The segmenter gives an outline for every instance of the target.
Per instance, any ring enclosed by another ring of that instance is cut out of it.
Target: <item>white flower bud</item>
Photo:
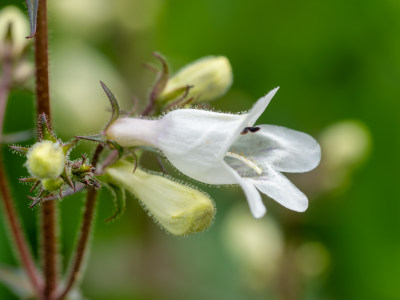
[[[54,143],[50,141],[43,141],[35,144],[31,147],[27,154],[27,159],[26,166],[32,176],[36,177],[41,180],[46,179],[55,179],[60,176],[64,169],[65,161],[65,156],[63,150],[59,144],[60,143]]]
[[[232,69],[228,59],[223,56],[213,57],[215,56],[210,56],[198,60],[186,66],[176,73],[173,77],[168,80],[167,84],[160,97],[159,101],[171,101],[178,96],[176,91],[178,91],[186,86],[193,86],[190,90],[187,99],[194,97],[193,103],[211,101],[223,95],[231,86],[233,79]]]
[[[11,26],[11,30],[12,48],[13,54],[17,56],[20,55],[26,45],[29,41],[25,37],[29,35],[29,23],[27,18],[24,13],[14,6],[7,6],[0,10],[0,52],[4,47],[10,24]]]
[[[143,171],[138,168],[133,173],[134,165],[126,161],[120,161],[107,169],[108,180],[114,184],[121,186],[132,193],[141,201],[143,205],[154,218],[159,223],[170,233],[177,236],[182,236],[197,232],[203,231],[211,225],[215,213],[215,209],[213,201],[205,194],[195,189],[171,180],[162,176],[150,174]]]

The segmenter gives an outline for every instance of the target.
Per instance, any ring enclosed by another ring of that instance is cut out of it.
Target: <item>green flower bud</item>
[[[65,161],[65,157],[64,152],[58,142],[54,143],[50,141],[44,140],[46,141],[38,142],[32,146],[29,150],[27,154],[27,160],[26,165],[31,175],[41,180],[48,179],[55,179],[60,176],[64,169]]]
[[[205,194],[195,189],[179,183],[162,176],[150,174],[143,171],[138,168],[133,173],[134,165],[126,161],[121,161],[106,169],[107,180],[114,184],[121,186],[132,193],[141,201],[143,205],[154,218],[159,223],[170,233],[177,236],[182,236],[197,232],[203,231],[209,227],[215,214],[215,209],[213,201]]]
[[[44,189],[51,192],[56,191],[60,189],[64,183],[64,181],[61,177],[54,179],[45,179],[41,181],[42,185]]]
[[[25,37],[29,35],[29,23],[27,18],[24,13],[14,6],[7,6],[0,10],[0,53],[4,47],[4,45],[7,41],[8,36],[9,26],[11,26],[11,36],[12,48],[13,54],[17,56],[21,54],[23,50],[29,41]]]
[[[177,99],[183,92],[185,86],[193,86],[189,91],[187,99],[194,97],[192,103],[211,101],[223,95],[231,86],[233,79],[232,69],[228,59],[223,56],[210,56],[198,60],[186,66],[176,73],[173,77],[169,79],[165,88],[160,96],[159,101],[168,102]]]

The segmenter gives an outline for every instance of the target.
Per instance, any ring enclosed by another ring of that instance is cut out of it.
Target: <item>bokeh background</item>
[[[83,294],[89,299],[238,299],[383,299],[400,299],[400,207],[398,175],[400,146],[398,137],[400,130],[400,2],[396,0],[285,0],[281,1],[205,0],[86,0],[49,0],[52,96],[55,126],[58,135],[68,140],[72,135],[95,133],[108,118],[107,99],[97,82],[104,80],[128,109],[134,96],[145,100],[155,76],[143,67],[144,62],[158,63],[150,54],[155,50],[162,53],[175,71],[189,62],[207,55],[223,55],[229,57],[234,73],[234,84],[227,94],[212,104],[216,109],[234,112],[246,110],[261,96],[276,86],[282,87],[258,122],[280,125],[309,133],[320,141],[323,151],[322,164],[314,172],[289,177],[310,197],[310,207],[305,213],[291,212],[265,197],[268,213],[260,221],[252,218],[241,190],[237,188],[200,186],[212,196],[218,209],[214,224],[207,232],[184,238],[175,238],[167,234],[152,221],[131,196],[125,215],[110,225],[102,221],[111,214],[113,207],[107,190],[101,193],[91,256],[87,263],[87,273],[82,285]],[[17,179],[27,174],[21,157],[13,155],[3,146],[9,176],[26,231],[37,255],[36,212],[27,208],[28,187],[18,184]],[[8,107],[5,128],[6,133],[32,129],[34,125],[33,97],[28,87],[12,92]],[[80,194],[62,200],[60,206],[63,261],[64,268],[74,244],[84,197]],[[5,226],[0,222],[0,263],[15,265]],[[0,299],[15,299],[4,285],[0,284]],[[23,1],[2,0],[0,6],[17,5],[25,11]],[[80,148],[90,152],[90,144],[85,144]]]

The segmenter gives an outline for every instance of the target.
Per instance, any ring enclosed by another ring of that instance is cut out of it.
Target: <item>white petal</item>
[[[262,97],[259,99],[257,101],[253,106],[251,110],[246,114],[242,115],[243,119],[241,125],[240,125],[235,133],[231,135],[229,141],[227,141],[227,144],[231,145],[232,144],[237,140],[240,135],[240,134],[245,127],[253,126],[253,125],[264,111],[279,88],[280,87],[277,87],[269,92],[266,96]],[[221,155],[225,155],[225,154],[228,150],[230,147],[226,148]]]
[[[255,133],[250,133],[240,136],[231,147],[230,151],[237,153],[242,153],[255,162],[259,167],[264,168],[271,165],[276,169],[283,172],[306,172],[312,170],[320,163],[321,153],[320,147],[316,140],[309,135],[301,132],[278,126],[270,125],[258,125],[261,129]]]
[[[257,120],[264,111],[280,87],[276,87],[276,88],[272,90],[266,95],[257,100],[257,101],[253,106],[248,115],[245,122],[248,124],[243,127],[249,126],[252,126]]]
[[[308,206],[308,200],[306,196],[282,174],[271,168],[267,170],[266,175],[264,175],[255,179],[246,179],[248,180],[252,180],[255,185],[260,191],[276,201],[287,208],[296,211],[302,212],[306,210]]]
[[[233,134],[239,130],[245,115],[235,115],[201,110],[189,109],[171,111],[160,120],[161,129],[155,141],[156,147],[162,150],[173,165],[184,174],[199,181],[211,184],[231,184],[236,182],[235,178],[223,166],[223,158],[230,145],[230,139]]]
[[[224,162],[223,166],[232,176],[236,178],[236,184],[240,185],[244,192],[250,208],[250,210],[255,218],[260,218],[264,216],[266,212],[266,208],[263,202],[260,194],[256,188],[254,184],[255,184],[255,180],[240,177],[238,173],[231,168]]]
[[[260,218],[264,216],[266,212],[266,208],[263,202],[260,194],[254,185],[254,184],[252,180],[244,179],[239,183],[245,194],[251,211],[252,213],[255,218]]]

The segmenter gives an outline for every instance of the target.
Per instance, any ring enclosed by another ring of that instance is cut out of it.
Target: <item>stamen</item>
[[[244,135],[248,133],[249,132],[254,133],[260,130],[262,128],[258,127],[246,127],[242,130],[241,134]]]
[[[241,155],[231,152],[227,152],[225,155],[225,156],[237,159],[241,161],[251,168],[259,175],[263,174],[262,173],[262,169],[254,163],[245,157]]]

